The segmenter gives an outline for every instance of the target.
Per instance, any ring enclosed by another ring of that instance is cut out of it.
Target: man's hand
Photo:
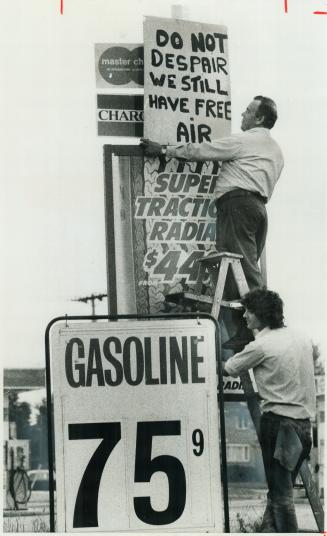
[[[223,376],[229,376],[228,372],[225,370],[225,362],[222,362],[222,372]]]
[[[140,146],[143,150],[146,156],[153,157],[161,156],[162,154],[162,148],[161,144],[158,143],[141,137]]]

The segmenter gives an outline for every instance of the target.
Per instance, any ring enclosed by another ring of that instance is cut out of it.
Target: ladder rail
[[[216,285],[215,292],[213,299],[213,301],[211,313],[214,317],[218,319],[223,293],[224,287],[224,283],[226,279],[229,263],[226,259],[223,259],[220,264],[217,283]]]

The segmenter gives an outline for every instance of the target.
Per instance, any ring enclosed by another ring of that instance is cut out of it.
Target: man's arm
[[[238,377],[240,373],[244,372],[259,365],[263,361],[265,356],[260,344],[256,340],[247,345],[242,351],[236,354],[229,358],[225,364],[224,368],[224,372],[233,377]]]
[[[226,363],[224,362],[222,362],[222,372],[223,376],[229,376],[229,373],[227,372],[225,367]]]
[[[141,137],[140,146],[144,151],[145,155],[151,157],[158,157],[162,155],[166,154],[165,147],[158,143],[148,139],[142,138]]]
[[[143,138],[141,138],[140,146],[144,151],[145,155],[152,157],[156,157],[164,155],[171,158],[176,158],[191,161],[222,161],[231,160],[237,158],[241,145],[237,135],[209,142],[205,142],[198,144],[189,143],[184,145],[174,146],[164,146],[154,141]]]

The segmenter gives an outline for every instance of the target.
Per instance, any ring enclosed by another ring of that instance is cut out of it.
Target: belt
[[[267,197],[265,197],[256,192],[251,191],[242,189],[234,189],[224,194],[224,195],[217,199],[216,203],[217,205],[232,198],[242,197],[249,196],[254,196],[260,200],[265,204],[266,204],[268,200]]]

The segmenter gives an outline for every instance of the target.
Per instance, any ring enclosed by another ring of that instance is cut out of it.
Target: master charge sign
[[[206,317],[201,319],[123,320],[112,322],[57,324],[52,328],[51,349],[53,384],[56,468],[57,502],[57,531],[120,531],[169,530],[176,531],[199,530],[223,532],[222,497],[220,474],[215,342],[215,323]]]

